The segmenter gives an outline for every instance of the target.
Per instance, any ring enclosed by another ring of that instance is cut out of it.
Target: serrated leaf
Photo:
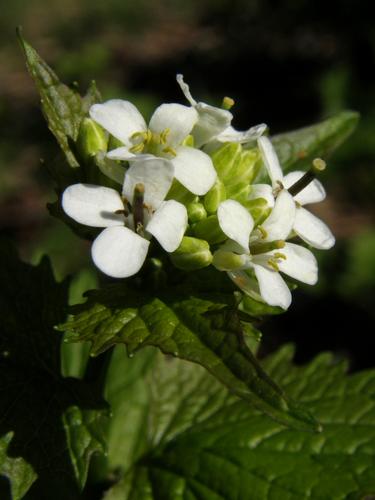
[[[69,331],[68,339],[72,341],[91,341],[91,353],[95,356],[117,344],[126,344],[129,353],[133,353],[145,346],[157,346],[163,353],[173,355],[202,365],[236,394],[253,405],[284,424],[315,430],[319,430],[319,425],[310,414],[291,400],[287,396],[265,373],[245,343],[240,319],[230,295],[227,303],[222,295],[210,300],[180,294],[172,289],[156,298],[145,291],[119,284],[90,293],[88,303],[71,308],[73,314],[67,323],[58,326],[59,331]]]
[[[91,105],[100,101],[100,96],[96,87],[95,82],[92,83],[85,97],[82,98],[78,92],[61,83],[59,79],[55,73],[22,36],[19,28],[17,32],[20,43],[25,55],[28,69],[33,78],[40,95],[43,113],[47,121],[49,128],[56,138],[68,161],[70,167],[77,167],[79,164],[71,147],[69,142],[77,139],[80,123],[83,117],[86,116]]]
[[[356,127],[359,119],[359,114],[351,111],[344,111],[332,117],[319,123],[293,131],[281,134],[271,137],[272,142],[285,172],[295,169],[305,169],[311,166],[312,160],[317,157],[321,157],[325,159],[346,140]]]
[[[323,354],[306,366],[298,367],[290,363],[294,350],[287,346],[266,360],[265,365],[280,384],[287,387],[290,394],[304,402],[324,423],[323,433],[315,434],[286,428],[262,415],[228,392],[200,368],[178,360],[158,357],[143,380],[143,390],[148,391],[148,403],[145,408],[148,420],[147,439],[143,439],[143,454],[134,456],[133,468],[124,468],[124,478],[105,495],[105,500],[223,500],[320,499],[335,500],[371,498],[375,492],[375,370],[349,376],[345,375],[345,364],[337,364],[331,355]],[[125,360],[123,368],[125,373],[134,360]],[[128,425],[125,414],[122,423]],[[143,427],[138,437],[145,432]]]
[[[67,304],[68,282],[56,283],[48,261],[44,260],[36,267],[20,262],[10,244],[0,241],[0,281],[8,286],[0,289],[0,313],[2,320],[0,330],[0,445],[3,449],[0,462],[0,473],[10,480],[13,499],[18,500],[31,485],[28,498],[80,499],[80,491],[86,480],[89,461],[92,454],[103,450],[104,444],[102,430],[106,412],[95,385],[84,381],[60,377],[60,340],[51,326],[65,317]]]

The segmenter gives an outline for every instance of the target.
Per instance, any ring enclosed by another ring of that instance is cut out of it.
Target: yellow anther
[[[140,139],[144,139],[144,134],[146,133],[142,131],[138,131],[138,132],[133,133],[130,138],[132,140]]]
[[[150,141],[151,142],[153,135],[151,130],[149,128],[145,133],[145,138],[147,145]]]
[[[172,147],[168,146],[167,147],[163,149],[163,153],[165,153],[170,154],[175,157],[176,155],[177,157],[177,153],[176,152]]]
[[[167,142],[168,135],[170,134],[170,130],[171,129],[167,128],[161,132],[160,137],[160,143],[162,144],[166,144]]]
[[[281,259],[286,260],[287,258],[288,257],[284,254],[279,252],[276,252],[274,255],[275,258],[277,259]]]
[[[132,153],[141,153],[143,150],[145,146],[144,142],[137,144],[128,149]]]
[[[267,261],[267,262],[271,268],[272,267],[275,271],[279,272],[279,267],[276,261],[272,258]]]

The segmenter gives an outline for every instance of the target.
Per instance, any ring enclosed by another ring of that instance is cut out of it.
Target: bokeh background
[[[58,278],[84,268],[83,283],[95,283],[87,245],[79,240],[61,223],[51,218],[45,209],[46,202],[54,200],[53,189],[46,173],[46,164],[56,161],[58,148],[41,115],[36,90],[25,68],[23,57],[15,36],[15,26],[22,25],[25,37],[66,83],[77,84],[83,93],[91,79],[96,80],[104,98],[125,98],[134,102],[147,117],[160,102],[185,102],[175,81],[176,72],[183,73],[196,99],[218,105],[225,94],[236,100],[234,125],[240,129],[265,121],[273,134],[313,123],[344,109],[358,110],[362,116],[358,129],[345,145],[331,158],[323,178],[329,197],[312,209],[329,224],[338,240],[333,251],[317,253],[320,263],[320,282],[312,288],[302,286],[294,294],[293,304],[288,314],[265,322],[263,354],[288,340],[297,344],[297,362],[303,362],[322,350],[331,349],[340,357],[348,355],[353,371],[374,365],[375,269],[374,189],[375,184],[375,25],[371,12],[372,2],[353,0],[280,0],[88,0],[0,0],[0,230],[15,240],[24,258],[36,262],[44,252],[51,256]]]

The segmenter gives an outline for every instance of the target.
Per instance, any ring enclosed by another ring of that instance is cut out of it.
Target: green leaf
[[[138,429],[136,438],[143,443],[143,453],[134,453],[132,468],[127,462],[123,469],[123,479],[106,494],[105,500],[197,500],[260,500],[281,499],[285,500],[322,499],[337,500],[371,498],[375,493],[375,370],[345,376],[346,364],[335,362],[333,355],[323,354],[306,366],[296,366],[291,363],[293,348],[286,346],[265,361],[268,370],[292,395],[305,403],[323,421],[324,429],[319,435],[284,427],[253,409],[226,390],[199,367],[174,359],[158,357],[149,365],[149,372],[144,376],[142,390],[148,393],[148,401],[142,405],[148,423],[146,440],[144,426]],[[129,385],[124,387],[123,399],[129,396],[129,407],[137,396],[129,379]],[[132,363],[142,364],[141,360],[123,360],[123,373],[127,372]],[[124,427],[132,423],[125,413],[121,418]]]
[[[28,498],[79,499],[81,490],[85,482],[90,458],[93,453],[103,451],[104,447],[102,429],[106,416],[105,406],[98,393],[99,389],[93,382],[62,377],[60,373],[60,338],[53,329],[53,325],[65,318],[68,296],[68,281],[56,284],[48,260],[44,259],[38,266],[34,267],[19,261],[15,251],[7,242],[0,241],[0,281],[7,284],[0,290],[0,315],[2,319],[0,329],[0,474],[8,478],[11,485],[11,493],[14,500],[21,498],[31,485]]]
[[[359,114],[351,111],[344,111],[334,116],[314,125],[274,136],[271,139],[276,150],[284,171],[287,172],[293,169],[305,169],[311,166],[312,160],[317,157],[321,157],[325,159],[347,139],[357,126],[359,119]]]
[[[10,485],[11,497],[15,499],[22,498],[29,489],[36,479],[37,477],[32,467],[21,457],[15,458],[8,455],[8,447],[13,437],[13,433],[10,432],[0,438],[0,474],[8,478]],[[5,495],[10,496],[8,492],[3,491],[1,481],[0,483],[0,498],[5,498]]]
[[[50,130],[55,136],[71,167],[77,167],[79,164],[70,144],[71,141],[76,141],[81,121],[88,113],[90,106],[96,102],[100,101],[100,96],[96,87],[95,82],[92,83],[85,97],[82,98],[79,93],[60,82],[60,80],[54,72],[22,36],[19,28],[17,32],[20,43],[25,55],[28,69],[33,78],[41,98],[42,109]]]
[[[129,288],[124,284],[115,284],[90,294],[88,303],[73,307],[69,321],[59,326],[59,331],[69,331],[68,339],[72,341],[88,341],[92,343],[91,354],[95,356],[118,344],[125,344],[130,355],[145,346],[157,346],[163,353],[173,355],[202,365],[237,395],[279,421],[289,425],[316,430],[321,428],[310,414],[291,400],[287,396],[264,372],[244,341],[243,328],[232,296],[219,295],[215,298],[201,298],[179,293],[178,289],[159,294],[159,298],[142,289]]]

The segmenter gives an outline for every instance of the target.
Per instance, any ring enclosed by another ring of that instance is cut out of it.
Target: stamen
[[[133,205],[134,230],[139,234],[140,231],[143,230],[144,218],[143,206],[144,204],[144,193],[145,191],[144,184],[140,183],[137,183],[134,188]]]
[[[266,230],[261,226],[258,226],[257,228],[261,234],[261,238],[263,239],[267,238],[268,234]]]
[[[232,98],[225,96],[222,101],[222,103],[221,107],[225,110],[229,110],[234,106],[235,102]]]
[[[284,254],[280,252],[276,252],[274,255],[275,258],[278,259],[287,260],[287,256]]]
[[[289,193],[293,196],[295,196],[311,183],[316,177],[320,172],[324,171],[326,167],[326,163],[321,158],[315,158],[312,163],[312,167],[297,181],[288,189]]]
[[[170,130],[171,129],[167,128],[161,132],[160,137],[160,143],[162,144],[166,144],[167,142],[168,135],[170,134]]]
[[[276,260],[272,258],[267,261],[268,265],[276,271],[279,272],[279,267]]]
[[[277,180],[276,183],[277,184],[275,188],[273,190],[273,196],[276,198],[280,192],[284,189],[284,187],[283,183],[279,180]]]
[[[164,154],[165,153],[170,154],[175,157],[177,156],[177,153],[176,152],[172,147],[168,146],[162,150]]]
[[[283,248],[285,245],[285,241],[281,240],[276,240],[271,242],[257,243],[250,245],[250,253],[253,255],[257,255]],[[278,255],[277,254],[273,255],[276,257]],[[282,254],[278,254],[279,255],[284,255]]]
[[[137,153],[141,153],[143,150],[145,146],[145,143],[143,142],[138,144],[137,144],[128,149],[130,150],[129,151],[135,154]]]

